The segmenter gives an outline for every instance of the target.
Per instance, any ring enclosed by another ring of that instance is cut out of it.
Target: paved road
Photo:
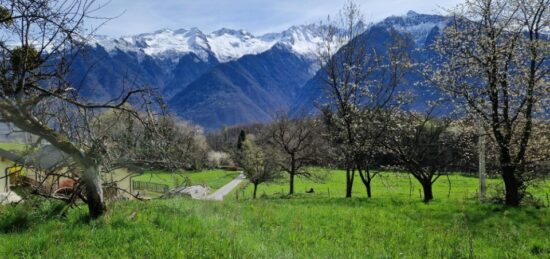
[[[209,195],[205,198],[203,199],[207,200],[222,201],[225,196],[227,195],[242,182],[245,178],[244,174],[241,171],[241,174],[233,180],[219,189],[215,192]]]

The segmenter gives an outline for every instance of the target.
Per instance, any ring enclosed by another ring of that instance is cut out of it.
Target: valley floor
[[[0,258],[13,257],[80,258],[117,258],[121,257],[156,258],[464,258],[550,258],[550,208],[539,208],[530,205],[519,208],[506,208],[499,205],[479,203],[475,197],[476,179],[453,175],[454,188],[450,196],[443,178],[434,190],[436,199],[430,204],[421,203],[417,188],[410,192],[407,176],[388,174],[379,179],[372,199],[365,198],[360,183],[356,183],[356,197],[349,199],[342,198],[340,174],[335,173],[322,183],[302,179],[297,182],[299,193],[290,197],[280,193],[287,190],[285,181],[260,187],[261,198],[253,201],[247,194],[251,187],[244,186],[222,202],[192,200],[183,198],[162,200],[122,202],[111,203],[106,216],[93,222],[86,222],[86,208],[69,210],[67,218],[60,219],[56,217],[59,208],[54,203],[28,204],[14,208],[0,208]],[[303,193],[307,188],[314,188],[316,192],[312,195]],[[37,212],[30,213],[30,207]]]

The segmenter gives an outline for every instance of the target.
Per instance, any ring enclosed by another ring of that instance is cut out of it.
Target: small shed
[[[48,172],[55,170],[63,175],[70,175],[70,168],[71,160],[70,156],[51,145],[46,145],[27,155],[22,155],[12,152],[0,149],[0,193],[4,193],[9,192],[11,186],[18,183],[34,186],[40,186],[42,191],[53,193],[60,187],[60,183],[70,180],[68,177],[58,176],[56,177],[48,176]],[[131,199],[135,194],[131,183],[133,178],[139,170],[133,170],[126,168],[120,168],[108,173],[102,174],[102,179],[105,187],[105,195],[107,199],[122,197]]]
[[[20,160],[22,158],[18,154],[8,151],[1,149],[0,150],[0,193],[6,193],[10,191],[10,187],[12,183],[10,181],[10,174],[11,174],[16,161]]]
[[[132,185],[132,179],[136,176],[140,175],[137,170],[133,170],[126,168],[119,168],[109,173],[103,174],[102,177],[103,182],[107,187],[105,193],[107,199],[117,198],[121,198],[133,199],[137,194]]]

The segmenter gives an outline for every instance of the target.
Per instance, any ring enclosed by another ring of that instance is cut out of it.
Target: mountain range
[[[292,27],[282,32],[256,36],[243,30],[222,29],[206,34],[198,29],[162,30],[151,33],[115,38],[98,36],[91,40],[87,48],[73,62],[70,78],[77,86],[81,95],[97,100],[109,100],[117,97],[131,86],[147,85],[158,89],[166,101],[170,110],[180,117],[211,130],[226,126],[269,121],[275,112],[282,110],[311,110],[322,93],[321,75],[315,56],[318,44],[322,39],[322,28],[318,25],[303,25]],[[361,36],[365,42],[383,53],[395,31],[409,40],[409,51],[414,59],[424,59],[432,55],[427,47],[448,23],[447,18],[442,16],[419,14],[412,11],[403,16],[393,16],[371,26]],[[413,75],[409,75],[403,87],[413,87],[418,79]],[[432,94],[426,89],[416,89],[417,94],[429,99]]]

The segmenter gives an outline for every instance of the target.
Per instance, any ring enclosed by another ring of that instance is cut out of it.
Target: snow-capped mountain
[[[414,63],[429,59],[434,55],[433,50],[429,47],[437,37],[439,37],[445,28],[450,23],[448,17],[436,15],[419,14],[413,11],[409,11],[405,16],[391,16],[369,27],[367,31],[358,37],[358,40],[368,45],[370,49],[374,49],[377,54],[384,56],[391,41],[396,37],[401,37],[407,40],[407,51]],[[305,110],[314,111],[314,103],[322,101],[322,94],[325,74],[320,70],[316,75],[307,82],[300,90],[291,106],[291,110],[300,111]],[[410,104],[411,109],[415,109],[424,105],[426,100],[438,99],[437,93],[433,93],[431,89],[422,88],[421,84],[416,84],[423,79],[414,73],[407,73],[404,82],[400,87],[411,91],[417,98],[416,102]],[[393,31],[398,31],[398,35],[393,34]]]
[[[264,52],[273,46],[276,42],[275,40],[271,41],[266,41],[256,37],[247,31],[241,30],[233,30],[224,28],[211,33],[207,38],[207,43],[210,49],[221,63],[238,59],[245,55],[252,54],[258,54]]]
[[[221,29],[207,34],[196,28],[175,30],[164,30],[132,36],[113,38],[99,36],[94,39],[83,57],[74,62],[71,81],[76,83],[81,94],[90,98],[108,100],[115,98],[130,87],[146,85],[158,89],[166,101],[170,110],[182,118],[198,124],[208,129],[216,129],[223,125],[230,125],[268,121],[276,111],[287,109],[301,110],[314,110],[314,105],[322,93],[322,73],[316,65],[315,54],[322,39],[322,28],[317,25],[292,26],[285,31],[256,36],[244,30]],[[448,23],[448,17],[419,14],[412,11],[403,16],[392,16],[369,27],[358,39],[380,54],[386,53],[389,42],[397,36],[407,40],[411,47],[406,49],[417,62],[432,55],[428,47],[441,33]],[[402,87],[411,89],[419,79],[412,75],[407,75],[407,83]],[[432,98],[422,88],[414,89],[426,99]]]
[[[419,14],[413,11],[409,11],[405,16],[392,16],[387,18],[381,22],[377,24],[378,26],[391,27],[398,31],[402,33],[406,33],[410,34],[415,42],[419,46],[424,46],[430,34],[435,30],[442,31],[447,26],[448,22],[448,18],[444,16],[435,15]]]
[[[294,26],[285,31],[281,33],[275,33],[267,34],[260,37],[266,41],[273,41],[278,42],[288,47],[296,53],[300,54],[306,57],[312,57],[318,49],[318,45],[322,42],[322,28],[314,24],[310,24],[312,25]]]
[[[294,26],[283,32],[256,36],[244,30],[234,30],[225,28],[206,34],[196,28],[173,30],[161,30],[156,32],[118,38],[112,38],[101,36],[95,38],[93,43],[102,47],[109,53],[120,51],[145,55],[165,60],[170,60],[176,63],[181,56],[192,53],[199,57],[202,61],[206,61],[211,54],[223,63],[236,60],[246,55],[263,53],[278,43],[285,45],[298,54],[310,57],[315,51],[320,38],[320,31],[317,25],[306,25],[304,26]]]

